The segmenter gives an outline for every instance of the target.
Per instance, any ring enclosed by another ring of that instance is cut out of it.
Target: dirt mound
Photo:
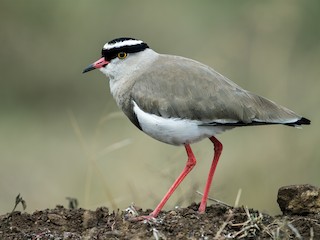
[[[114,239],[320,239],[320,216],[319,212],[306,212],[304,208],[302,215],[297,214],[277,216],[273,217],[255,210],[244,207],[235,208],[219,204],[208,206],[205,214],[198,214],[197,209],[199,205],[195,203],[186,208],[180,208],[170,211],[164,211],[160,213],[157,219],[153,219],[141,221],[132,221],[135,217],[149,214],[151,210],[144,211],[131,206],[123,212],[110,212],[107,208],[103,207],[99,208],[94,211],[82,209],[67,209],[62,206],[57,206],[56,208],[37,211],[31,214],[16,211],[0,216],[0,239]],[[292,194],[286,187],[285,194]],[[316,201],[314,194],[311,194]]]
[[[320,239],[320,226],[319,222],[320,218],[319,214],[304,216],[282,216],[272,217],[254,210],[245,208],[229,208],[224,206],[214,205],[208,207],[206,214],[197,214],[198,204],[193,204],[187,208],[179,209],[167,212],[161,212],[160,216],[155,220],[134,222],[126,220],[126,212],[110,212],[106,207],[99,208],[95,211],[80,209],[67,209],[59,205],[54,209],[49,209],[41,211],[37,211],[31,214],[18,212],[4,215],[0,217],[0,233],[1,239],[215,239],[242,239],[267,239],[271,238],[280,239],[309,239],[313,236],[314,239]],[[152,211],[146,211],[137,210],[140,215],[146,215]]]

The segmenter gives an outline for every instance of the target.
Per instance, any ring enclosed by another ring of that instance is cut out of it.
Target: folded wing
[[[292,111],[265,98],[249,92],[243,89],[222,75],[207,66],[195,61],[177,56],[162,55],[154,64],[153,67],[140,75],[138,80],[134,85],[131,94],[132,99],[138,104],[140,108],[147,112],[167,118],[174,118],[198,120],[202,121],[204,125],[212,125],[241,126],[271,124],[282,124],[292,126],[304,124],[310,124],[309,120],[298,115]]]

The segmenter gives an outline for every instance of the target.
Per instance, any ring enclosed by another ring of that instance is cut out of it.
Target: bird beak
[[[105,60],[105,58],[103,57],[101,58],[92,64],[91,64],[86,68],[84,69],[82,73],[84,73],[97,69],[101,68],[109,64],[109,62]]]

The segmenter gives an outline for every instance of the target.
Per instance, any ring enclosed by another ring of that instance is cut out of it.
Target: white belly
[[[153,114],[147,113],[140,109],[138,105],[133,101],[134,107],[133,109],[138,119],[140,125],[143,131],[150,136],[158,140],[169,144],[176,145],[189,144],[200,140],[204,138],[211,137],[233,127],[215,126],[199,126],[203,122],[196,120],[191,120],[176,118],[163,118]]]

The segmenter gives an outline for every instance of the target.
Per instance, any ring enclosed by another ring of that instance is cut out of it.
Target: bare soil
[[[111,212],[105,207],[100,207],[94,211],[82,209],[68,209],[62,206],[57,206],[56,208],[37,211],[31,214],[23,212],[17,211],[0,216],[0,239],[52,239],[56,240],[61,239],[320,239],[320,217],[319,213],[299,215],[291,215],[271,216],[259,212],[259,211],[243,207],[235,208],[219,204],[208,206],[205,214],[198,214],[197,209],[199,205],[195,203],[186,208],[180,208],[170,211],[165,211],[161,212],[158,218],[153,220],[136,221],[132,221],[132,217],[139,215],[148,215],[152,210],[145,211],[131,207],[124,211]]]

